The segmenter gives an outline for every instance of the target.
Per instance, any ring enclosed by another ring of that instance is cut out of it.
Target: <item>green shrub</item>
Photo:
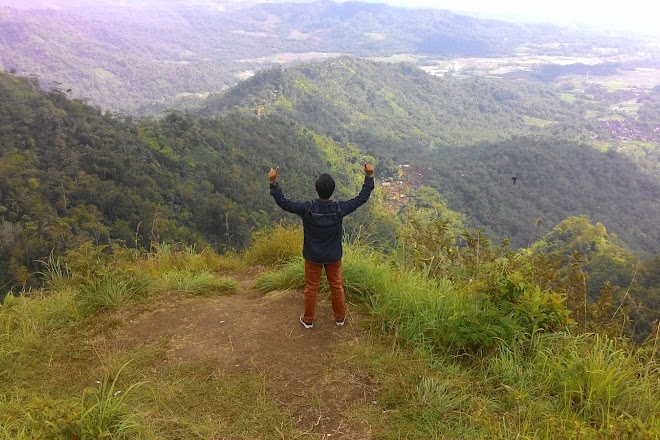
[[[255,233],[252,238],[252,245],[245,251],[245,260],[248,265],[260,265],[270,267],[287,262],[301,255],[303,244],[303,235],[302,226],[288,226],[283,224],[279,224],[274,227],[260,230]]]
[[[201,295],[215,293],[231,293],[238,291],[238,282],[232,278],[226,277],[218,277],[207,271],[195,272],[188,270],[178,271],[165,273],[161,278],[164,289],[168,290],[196,295]]]

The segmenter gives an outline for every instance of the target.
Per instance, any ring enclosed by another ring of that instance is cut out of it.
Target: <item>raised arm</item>
[[[351,213],[369,200],[370,195],[374,188],[374,180],[373,176],[374,170],[374,166],[370,164],[364,164],[365,176],[364,182],[360,192],[356,197],[347,201],[338,201],[343,216],[347,215]]]
[[[310,202],[298,202],[292,201],[286,198],[280,186],[277,181],[279,171],[279,167],[273,169],[272,167],[269,172],[270,189],[270,193],[279,207],[288,212],[303,216],[309,208]]]

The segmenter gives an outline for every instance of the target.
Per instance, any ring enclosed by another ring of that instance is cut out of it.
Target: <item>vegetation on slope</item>
[[[657,331],[647,344],[638,348],[619,335],[618,318],[611,308],[599,315],[581,316],[582,299],[575,296],[582,281],[577,277],[555,286],[556,273],[545,261],[492,246],[477,233],[470,233],[463,247],[457,242],[439,254],[454,261],[438,272],[414,270],[425,261],[399,251],[388,256],[355,242],[346,243],[344,275],[348,299],[367,315],[368,336],[336,349],[336,366],[370,378],[374,388],[373,401],[351,408],[355,419],[369,425],[376,438],[490,437],[597,438],[607,437],[654,438],[660,434],[660,402]],[[211,360],[190,362],[168,359],[161,344],[152,344],[128,352],[80,351],[81,341],[120,323],[114,308],[85,308],[85,287],[90,280],[117,277],[139,281],[136,295],[121,301],[122,316],[140,313],[139,304],[159,303],[167,292],[197,291],[199,274],[208,273],[209,287],[217,284],[219,274],[245,269],[241,258],[162,245],[154,254],[116,248],[111,252],[88,245],[71,251],[63,259],[50,262],[49,287],[17,297],[8,296],[0,309],[0,370],[2,389],[0,428],[4,435],[17,439],[100,436],[117,439],[134,438],[203,438],[207,436],[239,436],[249,438],[277,438],[301,435],[288,415],[275,405],[278,396],[268,394],[267,377],[257,371],[229,374]],[[295,288],[303,283],[298,251],[289,246],[292,234],[300,237],[301,231],[280,228],[262,236],[248,254],[255,261],[290,261],[259,278],[258,285],[264,290]],[[174,288],[167,281],[172,273],[184,274],[185,282]],[[60,373],[41,375],[44,362]],[[100,376],[106,378],[96,387],[84,387]]]
[[[640,96],[639,120],[624,119],[639,128],[632,141],[618,139],[623,133],[610,132],[602,121],[585,117],[586,109],[607,110],[599,100],[580,100],[573,103],[564,102],[549,86],[523,82],[516,83],[486,78],[440,78],[431,76],[409,64],[385,64],[344,57],[322,63],[265,71],[206,102],[205,114],[238,110],[254,116],[279,114],[335,139],[348,141],[383,161],[383,177],[399,180],[393,162],[414,164],[424,175],[421,183],[430,185],[446,196],[452,209],[467,214],[472,225],[482,228],[495,240],[510,238],[515,246],[527,246],[537,237],[535,223],[540,217],[547,228],[570,216],[585,214],[617,234],[629,249],[653,255],[660,252],[660,230],[654,222],[660,205],[660,182],[658,178],[658,137],[652,114],[658,117],[656,92],[651,91]],[[599,148],[595,150],[593,138],[598,138]],[[514,187],[512,177],[520,178]]]
[[[650,151],[642,165],[626,155],[611,150],[603,152],[586,145],[568,141],[520,137],[497,143],[486,143],[465,148],[439,149],[418,161],[429,166],[429,185],[439,189],[446,196],[452,209],[465,213],[473,224],[484,228],[490,235],[500,240],[509,237],[514,246],[521,247],[529,245],[568,216],[587,215],[592,221],[601,223],[617,236],[628,249],[652,255],[660,253],[660,230],[655,219],[660,218],[660,181],[649,164],[658,163],[660,150]]]
[[[411,248],[436,245],[434,256],[452,262],[432,272],[421,254],[411,259],[401,247],[391,259],[362,246],[349,246],[343,262],[346,289],[353,298],[367,302],[373,331],[383,331],[391,343],[404,348],[404,352],[362,352],[354,348],[347,357],[371,374],[398,374],[395,385],[385,376],[378,399],[383,399],[386,409],[381,415],[365,410],[365,415],[379,427],[383,438],[421,438],[451,436],[511,438],[519,437],[570,438],[577,436],[587,438],[610,437],[652,438],[658,435],[660,421],[654,413],[660,404],[656,379],[658,332],[657,326],[642,348],[637,348],[623,336],[625,313],[613,307],[606,296],[593,303],[588,297],[580,264],[572,264],[572,269],[562,273],[561,264],[549,264],[548,255],[539,252],[535,256],[494,247],[478,233],[463,232],[462,240],[445,230],[448,238],[444,247],[421,231]],[[296,257],[290,263],[260,277],[256,287],[266,290],[302,287],[303,277],[301,262]],[[404,372],[391,370],[401,368],[406,349],[414,351],[422,360],[418,367]],[[420,272],[411,267],[419,264],[427,269]]]
[[[368,153],[378,157],[391,157],[401,161],[413,159],[421,152],[452,146],[465,146],[480,142],[506,139],[517,134],[546,135],[587,139],[591,123],[583,118],[580,109],[561,100],[549,87],[531,83],[519,83],[487,78],[441,78],[429,75],[411,64],[403,63],[382,63],[346,57],[286,69],[276,68],[261,72],[224,93],[208,98],[201,114],[212,115],[238,109],[253,115],[278,113],[299,122],[319,133],[355,143]],[[530,124],[530,120],[547,121],[542,125]]]
[[[313,197],[313,183],[316,176],[331,169],[341,183],[336,196],[351,195],[358,188],[359,152],[349,146],[335,143],[296,124],[277,117],[258,119],[234,115],[219,119],[201,119],[173,112],[160,121],[147,120],[138,122],[101,112],[77,100],[71,100],[58,91],[44,92],[27,80],[1,74],[0,79],[0,220],[0,286],[20,286],[34,282],[35,260],[44,260],[53,252],[58,255],[90,239],[97,245],[118,241],[130,247],[146,247],[164,240],[202,245],[211,244],[217,249],[240,248],[248,242],[252,230],[261,227],[282,216],[270,198],[265,176],[270,166],[279,166],[287,193],[290,197],[304,199]]]

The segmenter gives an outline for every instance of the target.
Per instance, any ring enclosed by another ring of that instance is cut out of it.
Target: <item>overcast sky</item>
[[[366,0],[375,3],[388,3],[394,5],[408,7],[433,7],[467,12],[495,18],[515,18],[539,22],[549,22],[560,24],[595,26],[602,28],[631,30],[635,29],[660,36],[660,3],[656,0],[546,0],[540,1],[534,0],[403,0]]]

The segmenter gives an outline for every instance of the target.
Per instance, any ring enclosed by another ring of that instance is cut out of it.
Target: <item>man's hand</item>
[[[374,170],[374,166],[368,163],[365,163],[364,166],[365,174],[369,177],[373,177]]]
[[[271,168],[269,172],[269,177],[270,183],[274,183],[277,179],[278,175],[279,167],[275,168],[276,169]]]

